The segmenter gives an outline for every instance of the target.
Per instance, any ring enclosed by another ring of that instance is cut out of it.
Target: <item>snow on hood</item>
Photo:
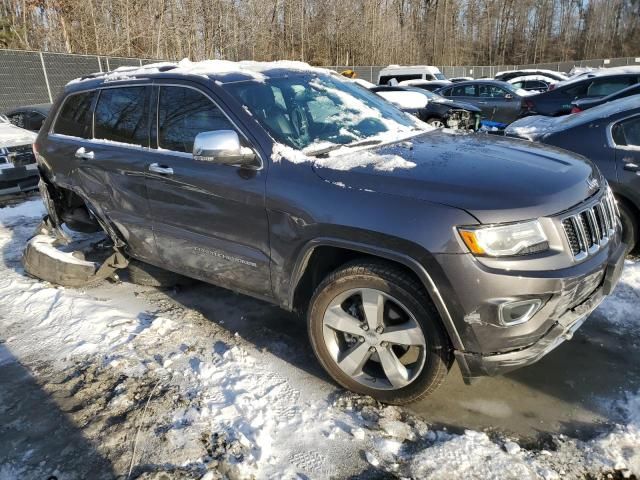
[[[37,136],[34,132],[29,131],[16,126],[6,121],[0,120],[0,148],[33,144]]]
[[[424,108],[428,102],[427,97],[419,92],[411,91],[380,91],[375,93],[388,101],[389,101],[400,108],[409,109]]]

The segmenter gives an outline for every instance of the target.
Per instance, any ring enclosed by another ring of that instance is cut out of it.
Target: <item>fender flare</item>
[[[346,240],[328,237],[322,237],[311,240],[304,245],[297,258],[291,276],[291,281],[287,299],[288,305],[293,305],[295,292],[304,273],[313,252],[316,248],[325,246],[341,248],[375,256],[401,264],[415,273],[421,281],[439,313],[444,326],[451,340],[455,350],[464,350],[464,345],[449,311],[433,279],[423,265],[408,255],[384,248]]]

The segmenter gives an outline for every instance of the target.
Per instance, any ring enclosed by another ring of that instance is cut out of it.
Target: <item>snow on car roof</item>
[[[627,66],[623,67],[617,67],[605,68],[584,72],[568,79],[558,83],[557,86],[563,86],[575,83],[583,80],[589,78],[604,77],[613,75],[630,74],[640,74],[640,66]]]
[[[640,95],[635,95],[616,100],[600,105],[579,113],[558,117],[537,116],[525,117],[520,119],[508,126],[505,132],[508,136],[511,133],[531,139],[538,138],[545,133],[556,132],[564,130],[623,112],[640,108]]]
[[[225,60],[206,60],[194,62],[188,59],[184,59],[179,62],[161,62],[150,64],[140,67],[120,67],[112,71],[94,74],[72,80],[68,85],[86,81],[99,79],[105,82],[127,80],[167,72],[189,75],[194,75],[221,80],[226,76],[238,75],[262,81],[269,77],[265,72],[281,70],[327,74],[331,74],[330,70],[311,66],[305,62],[284,60],[270,62],[242,61],[236,62]],[[235,78],[239,81],[243,78]]]
[[[509,70],[497,72],[494,77],[498,77],[507,74],[518,72],[527,73],[546,73],[564,77],[568,78],[564,73],[556,71],[545,69],[517,69],[513,70]]]
[[[433,80],[413,79],[410,80],[405,80],[398,83],[399,86],[404,86],[427,85],[433,84],[437,85],[444,84],[449,84],[453,82],[446,80]]]
[[[549,83],[557,83],[558,81],[552,78],[542,75],[525,75],[523,76],[515,77],[515,78],[507,80],[507,83],[513,84],[522,81],[527,81],[534,80],[543,81]]]

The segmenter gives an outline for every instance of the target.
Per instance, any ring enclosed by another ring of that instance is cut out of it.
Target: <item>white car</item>
[[[548,76],[542,75],[524,75],[507,80],[508,83],[514,86],[514,88],[524,90],[528,92],[537,93],[547,91],[551,85],[555,85],[558,81]]]
[[[399,83],[408,80],[446,80],[445,75],[436,67],[423,65],[409,66],[391,65],[380,70],[378,77],[378,85],[384,85],[389,84],[390,80],[394,80]]]
[[[6,117],[0,115],[0,195],[5,195],[33,190],[38,188],[39,173],[32,149],[32,145],[38,135],[34,133],[11,124]]]

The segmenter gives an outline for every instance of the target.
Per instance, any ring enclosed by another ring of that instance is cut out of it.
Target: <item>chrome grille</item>
[[[610,237],[615,231],[619,214],[611,191],[609,190],[597,203],[586,208],[568,217],[564,218],[562,222],[572,254],[576,260],[582,259],[596,252],[607,243]]]

